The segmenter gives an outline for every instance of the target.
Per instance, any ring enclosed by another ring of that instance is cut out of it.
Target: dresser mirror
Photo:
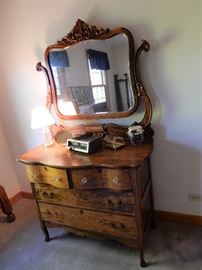
[[[75,120],[105,118],[116,118],[129,116],[136,111],[141,96],[145,102],[147,114],[146,122],[148,122],[148,106],[150,102],[142,85],[139,73],[139,57],[142,51],[149,51],[149,43],[145,40],[135,54],[133,36],[127,29],[122,27],[111,30],[109,28],[105,29],[87,24],[81,20],[77,20],[75,26],[68,34],[55,44],[48,46],[45,53],[46,68],[40,63],[37,64],[37,71],[43,70],[46,76],[48,85],[47,106],[50,110],[52,103],[56,113],[59,118],[65,120]]]

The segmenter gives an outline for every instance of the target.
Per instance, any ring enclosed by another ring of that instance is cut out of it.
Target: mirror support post
[[[46,107],[50,112],[51,106],[53,103],[52,94],[50,80],[47,69],[40,63],[42,62],[38,62],[36,66],[36,70],[39,71],[43,71],[45,75],[47,86],[47,92],[46,103]]]
[[[148,41],[144,40],[143,41],[141,45],[138,49],[135,56],[135,78],[138,95],[138,98],[142,99],[144,103],[145,109],[145,113],[143,119],[137,124],[140,125],[144,128],[145,128],[150,125],[150,124],[152,117],[152,105],[150,100],[142,83],[141,80],[140,72],[139,67],[139,60],[140,56],[143,51],[148,52],[150,48],[150,45]]]
[[[143,119],[137,124],[140,125],[145,129],[148,125],[149,126],[150,123],[152,118],[152,105],[150,100],[147,94],[146,95],[146,91],[141,83],[138,83],[137,85],[138,97],[139,97],[143,100],[145,108],[145,113]]]

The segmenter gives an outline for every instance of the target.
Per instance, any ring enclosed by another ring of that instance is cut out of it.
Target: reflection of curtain
[[[56,67],[69,67],[69,61],[68,56],[66,50],[62,50],[64,51],[51,51],[49,55],[50,65]]]
[[[87,50],[88,54],[88,58],[90,63],[91,69],[105,70],[109,70],[110,68],[110,66],[108,57],[107,53],[90,49]]]

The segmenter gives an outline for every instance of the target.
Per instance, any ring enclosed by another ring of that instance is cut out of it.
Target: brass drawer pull
[[[103,219],[98,217],[96,219],[97,224],[98,223],[102,223],[103,221]]]
[[[54,177],[51,179],[55,182],[60,183],[62,182],[62,178],[58,176]]]
[[[88,181],[86,177],[85,177],[81,179],[82,184],[88,183],[86,182]]]
[[[32,173],[32,176],[31,176],[34,181],[37,177],[37,174],[36,173]]]
[[[108,206],[110,209],[114,209],[115,206],[112,200],[110,199],[108,199]]]
[[[43,197],[48,198],[54,198],[54,193],[50,192],[52,193],[43,192]]]
[[[125,230],[125,225],[119,222],[112,222],[111,224],[112,228],[120,230]]]
[[[118,177],[114,177],[113,179],[112,177],[112,182],[115,184],[117,184],[119,181]]]

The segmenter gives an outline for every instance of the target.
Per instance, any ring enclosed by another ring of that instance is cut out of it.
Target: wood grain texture
[[[19,157],[18,161],[26,164],[39,165],[45,165],[50,167],[61,168],[89,168],[96,167],[121,168],[125,167],[136,168],[141,165],[144,160],[152,153],[153,147],[153,143],[149,143],[138,146],[134,146],[128,145],[115,151],[104,147],[95,153],[89,154],[81,153],[70,151],[63,146],[56,144],[52,146],[46,148],[42,145],[35,148],[25,153]]]
[[[39,201],[66,206],[81,208],[90,209],[101,211],[115,212],[125,214],[135,215],[134,203],[133,194],[132,192],[115,192],[117,193],[106,191],[84,191],[80,192],[73,189],[66,189],[56,188],[50,185],[44,184],[36,184],[34,185],[36,193],[38,202]]]
[[[83,169],[71,170],[71,174],[73,186],[76,189],[88,190],[91,189],[101,189],[120,190],[124,191],[125,190],[131,190],[132,188],[131,177],[131,170],[129,169],[119,169],[101,168],[97,167],[99,168],[92,168],[91,170],[87,169]]]
[[[34,166],[30,165],[26,165],[26,167],[28,178],[31,183],[48,183],[54,186],[61,188],[69,188],[69,185],[66,170],[64,169],[53,168],[46,166],[42,166],[36,165]]]
[[[60,206],[56,205],[50,205],[45,203],[39,202],[39,206],[41,214],[42,220],[47,221],[51,221],[55,223],[77,228],[90,230],[91,231],[118,236],[123,236],[125,234],[132,239],[136,239],[136,225],[134,217],[124,216],[113,214],[107,214],[102,212],[98,212],[87,210],[73,208]]]
[[[151,175],[149,167],[149,157],[152,151],[153,145],[149,143],[137,147],[129,145],[116,151],[104,147],[97,152],[92,154],[87,154],[69,151],[66,148],[56,144],[51,147],[45,148],[42,146],[37,147],[21,156],[19,161],[25,163],[28,168],[28,175],[31,182],[32,189],[38,208],[41,227],[45,236],[45,241],[49,241],[49,235],[47,227],[57,226],[66,227],[72,231],[76,231],[84,235],[98,235],[101,237],[119,240],[125,244],[138,247],[140,252],[140,261],[142,266],[146,265],[144,258],[144,248],[145,238],[148,231],[153,211],[151,180]],[[65,185],[55,187],[53,179],[58,172],[63,172],[62,174],[65,179]],[[37,176],[33,177],[34,172]]]

